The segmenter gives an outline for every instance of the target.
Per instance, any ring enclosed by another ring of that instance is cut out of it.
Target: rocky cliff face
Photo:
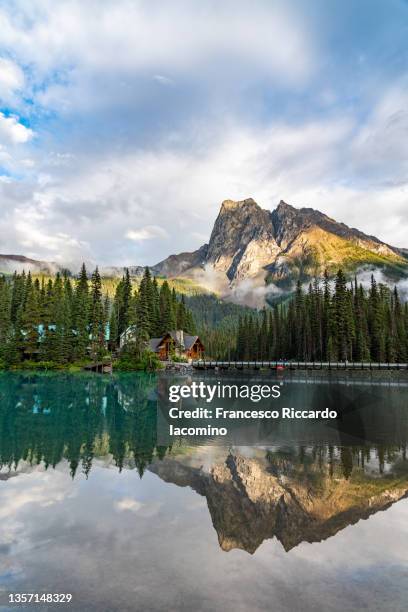
[[[227,200],[223,202],[210,237],[206,259],[206,263],[210,264],[217,270],[224,272],[230,281],[257,275],[259,270],[272,261],[280,250],[275,240],[273,223],[269,212],[260,208],[253,199],[248,199],[241,202]]]
[[[323,273],[324,269],[334,272],[340,267],[353,271],[362,266],[379,267],[393,275],[408,274],[408,262],[405,253],[382,242],[375,237],[366,235],[358,230],[337,222],[320,212],[309,208],[298,209],[282,201],[273,212],[262,209],[252,198],[241,201],[227,200],[223,202],[208,243],[194,252],[171,256],[152,269],[167,276],[190,275],[199,268],[209,267],[224,274],[231,286],[243,280],[257,278],[262,281],[273,282],[286,288],[299,278],[304,280]]]
[[[240,301],[248,301],[241,296],[244,289],[247,297],[256,288],[263,302],[265,294],[277,287],[278,291],[289,292],[293,290],[295,282],[299,279],[303,282],[322,275],[325,269],[334,275],[340,267],[346,272],[353,273],[362,268],[379,269],[394,282],[400,278],[408,276],[408,250],[395,248],[374,237],[339,222],[312,208],[295,208],[282,200],[272,212],[262,208],[251,198],[240,201],[225,200],[222,204],[208,242],[194,251],[171,255],[151,268],[152,274],[169,277],[185,277],[193,280],[197,284],[231,298],[237,294]],[[53,274],[61,268],[55,264],[14,255],[0,255],[0,272],[28,271]],[[103,276],[123,276],[125,268],[110,267],[100,269]],[[131,276],[140,277],[145,269],[140,266],[129,266]]]
[[[272,455],[248,457],[226,451],[223,457],[219,456],[208,465],[208,459],[197,451],[191,456],[169,457],[148,467],[162,479],[180,486],[189,486],[207,499],[208,507],[221,549],[228,551],[237,547],[253,554],[264,540],[276,537],[287,551],[304,541],[315,542],[324,540],[350,525],[388,507],[408,494],[408,473],[399,471],[397,477],[390,473],[386,476],[360,468],[350,477],[346,478],[336,466],[332,475],[328,463],[319,466],[308,460],[302,464],[298,459]]]

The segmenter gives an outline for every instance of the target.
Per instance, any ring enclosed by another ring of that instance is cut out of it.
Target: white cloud
[[[14,116],[5,117],[4,113],[0,112],[0,141],[13,144],[23,144],[28,142],[34,136],[34,132],[19,122],[18,118]]]
[[[366,177],[374,177],[376,183],[391,183],[398,184],[402,180],[407,181],[408,171],[408,81],[405,77],[403,80],[396,83],[389,89],[385,90],[370,114],[359,130],[351,146],[352,160],[354,167],[354,172]]]
[[[273,88],[277,83],[296,91],[316,73],[321,57],[308,23],[299,11],[290,9],[285,3],[258,2],[250,6],[242,0],[228,0],[215,6],[209,1],[197,7],[187,0],[174,0],[171,4],[155,7],[147,0],[132,3],[127,0],[108,2],[71,0],[32,2],[29,7],[24,0],[17,0],[13,5],[0,8],[1,45],[11,50],[21,65],[29,66],[29,87],[36,105],[61,114],[77,116],[78,112],[109,111],[113,104],[130,112],[145,103],[152,79],[165,86],[175,82],[200,89],[201,95],[217,98],[221,93],[261,78]],[[182,98],[185,104],[189,97],[189,92]]]
[[[151,225],[153,226],[148,226],[135,230],[128,230],[125,235],[128,239],[133,241],[138,242],[146,240],[150,240],[159,237],[166,237],[167,235],[165,230],[159,226]]]
[[[138,512],[142,507],[143,509],[143,504],[140,502],[132,498],[127,497],[122,499],[115,502],[115,508],[120,511],[125,511]]]
[[[116,152],[68,157],[63,165],[45,167],[43,173],[48,179],[37,183],[31,194],[25,192],[26,203],[20,203],[0,226],[14,227],[17,233],[3,230],[6,239],[17,240],[21,251],[27,249],[58,261],[68,254],[71,260],[91,259],[103,265],[153,264],[172,253],[196,248],[207,240],[222,200],[227,198],[240,199],[251,196],[264,208],[274,208],[281,198],[297,206],[311,206],[397,246],[406,245],[406,208],[407,188],[402,185],[369,186],[356,183],[342,184],[344,149],[353,150],[353,140],[356,128],[351,119],[311,121],[294,127],[281,122],[257,129],[244,128],[235,122],[222,123],[204,149],[200,148],[201,132],[196,126],[197,147],[193,146],[191,151],[179,150],[171,145],[132,153]],[[372,214],[372,209],[385,211],[388,206],[388,214],[381,216]],[[8,194],[14,193],[10,184]]]
[[[295,11],[291,11],[285,4],[259,2],[249,7],[246,2],[239,0],[228,0],[214,10],[209,2],[199,8],[184,0],[177,0],[155,11],[148,0],[132,4],[126,0],[102,3],[96,0],[86,2],[62,0],[57,4],[48,0],[33,4],[28,8],[26,2],[17,0],[11,10],[4,6],[0,12],[0,22],[3,44],[12,47],[15,52],[43,72],[62,66],[109,69],[113,67],[132,70],[152,66],[170,66],[178,70],[221,58],[233,58],[247,61],[257,69],[262,69],[271,74],[277,74],[285,81],[306,76],[314,65],[314,51],[306,25]],[[21,18],[15,17],[20,12]]]
[[[58,231],[54,233],[43,228],[44,224],[43,216],[40,211],[32,207],[16,207],[14,217],[13,239],[19,246],[19,251],[26,255],[35,259],[42,258],[53,261],[62,265],[72,265],[76,268],[82,260],[89,259],[89,245],[86,241],[82,241],[65,232]],[[19,218],[21,214],[23,218]]]
[[[407,81],[387,84],[368,101],[371,111],[360,114],[358,92],[355,105],[343,105],[343,93],[332,80],[321,78],[322,61],[330,64],[334,56],[325,54],[318,26],[296,3],[230,0],[221,3],[201,2],[199,8],[187,0],[177,0],[159,9],[153,2],[53,0],[29,3],[19,0],[0,7],[0,29],[4,56],[0,61],[0,94],[19,97],[18,116],[36,119],[36,135],[16,117],[0,114],[0,164],[7,171],[1,181],[2,213],[0,227],[4,248],[58,261],[88,258],[103,265],[152,264],[173,252],[194,249],[207,240],[222,199],[253,197],[265,208],[274,208],[281,198],[299,206],[311,206],[396,245],[406,246],[408,153]]]
[[[8,102],[13,99],[15,92],[22,89],[24,85],[24,74],[20,67],[14,62],[9,59],[0,57],[0,100]]]
[[[7,487],[2,490],[2,502],[0,510],[0,518],[3,526],[9,522],[15,520],[16,515],[27,507],[33,507],[37,505],[41,507],[45,507],[62,501],[72,495],[65,490],[69,475],[57,470],[51,474],[44,471],[44,467],[40,465],[33,468],[23,464],[23,469],[27,469],[27,473],[18,473],[18,478],[10,478],[7,482]]]

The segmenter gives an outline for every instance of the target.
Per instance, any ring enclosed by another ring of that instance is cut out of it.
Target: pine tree
[[[268,357],[268,320],[266,308],[264,307],[261,312],[261,323],[259,327],[257,346],[258,344],[259,358],[262,360],[266,360]]]
[[[407,360],[407,335],[404,323],[404,319],[403,310],[400,300],[398,292],[397,287],[395,287],[393,297],[393,314],[395,327],[396,347],[396,361],[404,364]]]
[[[12,286],[11,309],[11,320],[14,325],[16,324],[17,314],[19,309],[23,304],[25,289],[25,284],[26,276],[24,270],[21,276],[15,273],[13,277]]]
[[[156,278],[154,278],[152,284],[152,303],[151,326],[151,333],[152,337],[158,337],[160,334],[160,294]]]
[[[369,349],[367,339],[368,332],[367,329],[367,320],[365,304],[364,291],[362,286],[357,287],[357,278],[355,278],[354,299],[355,338],[354,349],[354,357],[356,361],[363,362],[369,359]]]
[[[90,306],[90,302],[88,280],[85,264],[82,265],[80,273],[75,289],[73,300],[73,326],[74,330],[73,349],[75,358],[80,360],[86,357],[89,340]]]
[[[348,347],[349,332],[348,323],[349,323],[347,298],[346,279],[341,269],[339,270],[336,276],[335,283],[335,290],[333,300],[334,329],[335,331],[335,343],[337,350],[337,358],[341,361],[347,360],[349,352]]]
[[[160,291],[160,333],[163,334],[170,330],[174,330],[176,327],[175,312],[174,314],[172,295],[167,280],[162,285]]]
[[[105,329],[104,310],[102,300],[101,278],[97,266],[91,278],[90,314],[90,332],[91,352],[94,358],[99,358],[104,354],[105,338]]]
[[[130,323],[130,310],[132,294],[132,287],[128,267],[125,270],[125,275],[118,287],[116,295],[117,299],[116,307],[117,309],[117,319],[118,333],[119,335],[126,330]]]
[[[374,276],[372,274],[371,281],[371,286],[369,294],[369,300],[368,304],[369,310],[369,316],[368,321],[370,337],[370,349],[371,357],[374,361],[379,362],[383,361],[385,356],[384,318],[380,301],[380,297]]]
[[[176,302],[175,306],[176,312],[176,328],[180,330],[184,330],[186,326],[186,322],[187,316],[184,298],[184,296],[183,295],[180,302]]]
[[[12,338],[11,304],[11,290],[10,285],[3,276],[0,279],[0,361],[6,362],[8,349]]]
[[[340,269],[336,276],[333,291],[330,286],[329,276],[325,272],[322,290],[317,279],[309,286],[309,292],[305,295],[299,281],[295,293],[288,303],[277,306],[267,313],[263,310],[258,314],[240,316],[237,321],[236,334],[236,355],[238,359],[248,359],[263,358],[266,352],[269,358],[276,359],[281,357],[303,361],[318,359],[333,361],[343,360],[364,361],[370,359],[394,362],[406,363],[408,352],[408,304],[402,305],[396,288],[392,293],[385,285],[377,285],[373,277],[370,290],[366,292],[356,279],[348,288],[345,276]],[[253,343],[253,337],[257,337],[257,343]],[[265,336],[267,340],[267,348],[265,352]]]
[[[237,360],[243,360],[244,356],[245,345],[244,334],[244,318],[242,314],[239,314],[236,332],[235,351],[234,355]],[[210,352],[211,356],[213,354]]]
[[[154,289],[149,268],[146,266],[139,288],[138,297],[137,320],[137,324],[141,332],[143,332],[147,337],[151,337],[153,331],[157,324],[155,321],[154,306]]]
[[[27,278],[24,296],[24,301],[22,307],[21,326],[21,333],[23,337],[22,341],[24,354],[32,360],[39,350],[39,327],[40,323],[39,302],[39,293],[35,286],[33,285],[30,273]]]

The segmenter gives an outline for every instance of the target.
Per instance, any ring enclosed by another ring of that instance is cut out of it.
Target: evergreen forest
[[[0,277],[0,367],[65,367],[71,364],[80,364],[112,355],[123,359],[126,352],[127,370],[140,363],[147,350],[147,339],[161,336],[167,331],[181,329],[190,334],[198,334],[205,346],[206,357],[215,359],[262,360],[335,361],[408,363],[408,305],[400,298],[397,288],[391,289],[372,278],[370,287],[365,288],[355,280],[350,283],[340,269],[333,281],[326,273],[323,279],[317,279],[306,288],[299,282],[292,296],[279,304],[258,310],[223,301],[213,294],[184,295],[171,288],[167,280],[154,278],[147,267],[136,287],[127,270],[110,293],[105,292],[103,283],[97,268],[89,278],[85,265],[76,279],[67,274],[58,274],[53,278],[39,278],[23,273]],[[132,346],[119,353],[120,337],[131,325],[135,331]]]
[[[137,289],[133,287],[127,269],[124,276],[117,284],[114,298],[103,294],[101,278],[97,268],[89,278],[84,264],[77,279],[73,279],[67,274],[58,274],[53,278],[32,278],[30,273],[15,274],[11,277],[0,276],[0,367],[39,365],[46,367],[59,366],[103,358],[107,354],[117,351],[121,333],[132,325],[136,325],[138,342],[136,362],[146,345],[146,340],[173,329],[182,329],[188,333],[194,333],[194,323],[191,311],[186,307],[183,295],[179,297],[165,280],[160,287],[147,268]]]
[[[349,285],[344,274],[340,269],[332,282],[326,272],[322,284],[317,280],[310,284],[306,292],[298,281],[295,293],[288,302],[252,315],[247,314],[239,318],[235,343],[237,359],[269,359],[274,360],[289,359],[303,361],[333,361],[406,363],[408,359],[408,303],[402,303],[396,287],[391,290],[371,277],[371,285],[367,290],[355,280]]]

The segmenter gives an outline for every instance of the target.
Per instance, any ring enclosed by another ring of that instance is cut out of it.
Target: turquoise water
[[[0,374],[0,610],[33,609],[32,605],[9,604],[9,593],[72,593],[72,603],[57,605],[78,611],[177,610],[405,610],[408,599],[408,465],[406,454],[408,427],[408,388],[404,380],[374,378],[337,380],[294,377],[283,380],[283,401],[295,406],[337,405],[342,417],[334,424],[277,424],[259,447],[249,446],[233,433],[225,440],[174,441],[172,445],[157,445],[156,411],[160,390],[168,381],[153,374],[91,375]],[[34,610],[54,609],[56,605],[37,603]],[[266,374],[264,380],[277,380]]]

